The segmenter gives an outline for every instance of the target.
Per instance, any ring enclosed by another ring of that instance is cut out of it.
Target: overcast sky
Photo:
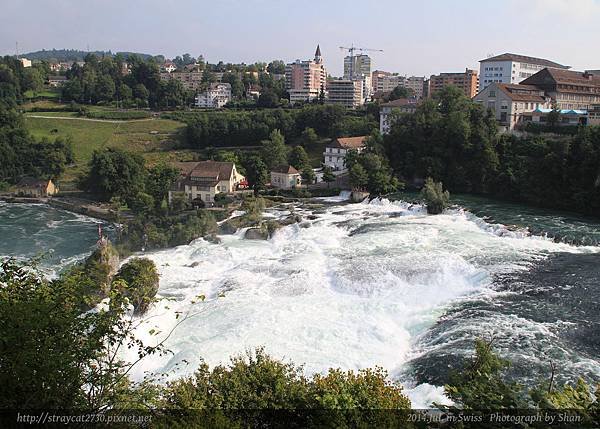
[[[334,75],[342,74],[344,52],[338,47],[351,45],[385,50],[371,54],[374,68],[411,75],[426,75],[446,71],[460,71],[467,67],[478,69],[478,61],[490,55],[510,52],[546,58],[579,69],[600,69],[600,0],[423,0],[419,1],[387,0],[148,0],[0,0],[0,54],[14,54],[16,41],[21,53],[40,49],[63,48],[141,52],[172,57],[188,52],[195,57],[201,54],[210,62],[245,62],[305,59],[313,57],[316,44],[320,43],[327,70]]]

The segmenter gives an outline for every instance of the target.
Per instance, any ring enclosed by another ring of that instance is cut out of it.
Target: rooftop
[[[329,146],[332,147],[336,147],[346,149],[356,149],[364,147],[367,136],[359,136],[355,137],[343,137],[335,139]]]
[[[216,185],[220,181],[227,180],[231,177],[234,166],[234,163],[230,162],[206,161],[198,161],[196,162],[174,162],[172,165],[180,170],[180,172],[182,179],[191,179],[198,181],[209,182]]]
[[[414,98],[398,98],[400,99],[393,100],[385,103],[380,106],[382,107],[399,107],[412,105],[416,106],[417,102]]]
[[[503,54],[487,58],[479,61],[479,62],[502,61],[515,61],[522,62],[539,65],[552,68],[565,69],[569,69],[571,66],[566,66],[549,60],[517,54],[509,53],[505,53]]]
[[[290,165],[281,165],[276,167],[275,167],[270,171],[272,172],[286,174],[299,174],[299,171],[292,166]]]
[[[38,179],[31,177],[24,177],[18,182],[17,187],[26,188],[43,188],[47,186],[50,180],[46,180]]]
[[[539,102],[545,102],[547,101],[544,95],[544,91],[537,87],[532,85],[512,84],[506,84],[498,83],[497,85],[500,90],[510,98],[514,101]]]
[[[524,80],[522,83],[527,84],[535,85],[560,84],[567,84],[592,87],[600,87],[600,75],[595,75],[591,73],[584,72],[550,68],[546,68]]]

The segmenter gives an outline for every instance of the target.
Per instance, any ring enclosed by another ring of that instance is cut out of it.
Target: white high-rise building
[[[479,91],[483,90],[490,84],[495,82],[498,83],[517,84],[545,68],[560,69],[568,70],[570,67],[559,64],[549,60],[509,53],[490,57],[480,61],[479,86]]]

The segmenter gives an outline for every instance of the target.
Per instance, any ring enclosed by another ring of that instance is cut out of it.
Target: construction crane
[[[339,48],[342,50],[347,50],[351,59],[350,64],[350,72],[349,74],[352,79],[354,70],[353,69],[354,65],[354,61],[353,59],[355,55],[354,54],[355,51],[366,52],[384,52],[383,50],[379,49],[375,49],[356,47],[352,44],[351,47],[344,47],[340,46]]]

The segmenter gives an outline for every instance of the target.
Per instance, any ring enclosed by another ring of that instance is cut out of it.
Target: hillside
[[[56,49],[46,50],[45,49],[37,51],[20,54],[24,57],[33,60],[55,60],[59,62],[79,61],[83,61],[85,57],[88,53],[92,53],[100,57],[105,56],[113,56],[117,54],[120,54],[126,57],[133,55],[137,55],[145,59],[153,57],[153,55],[143,53],[125,52],[118,52],[114,53],[111,51],[87,51],[72,49]]]

